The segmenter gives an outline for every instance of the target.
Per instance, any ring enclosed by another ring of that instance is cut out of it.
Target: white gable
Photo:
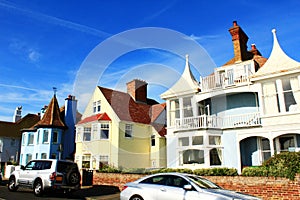
[[[285,73],[290,71],[299,70],[300,68],[300,63],[294,60],[288,56],[286,54],[281,48],[278,42],[276,35],[276,31],[274,28],[272,31],[274,40],[273,44],[273,48],[270,56],[266,63],[253,75],[253,78],[258,79],[261,77],[269,76],[281,73]]]
[[[161,98],[164,99],[172,98],[173,97],[196,93],[200,90],[198,82],[197,82],[192,73],[190,69],[188,58],[188,54],[186,57],[186,63],[184,71],[179,80],[168,90],[162,94],[161,93]]]

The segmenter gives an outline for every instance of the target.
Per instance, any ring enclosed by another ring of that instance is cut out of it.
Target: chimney
[[[247,60],[247,53],[248,55],[247,49],[247,45],[248,37],[245,33],[239,25],[238,27],[237,21],[234,21],[233,23],[233,27],[230,28],[229,31],[232,37],[234,52],[235,63],[236,62],[240,62],[246,60]]]
[[[127,83],[127,92],[136,102],[140,102],[147,103],[147,87],[148,83],[142,80],[135,79]]]
[[[16,122],[22,118],[22,114],[21,116],[22,110],[22,106],[18,106],[18,108],[17,106],[13,117],[13,122]]]

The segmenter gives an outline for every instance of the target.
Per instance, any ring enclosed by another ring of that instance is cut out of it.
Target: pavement
[[[68,197],[77,199],[94,200],[119,200],[120,198],[120,192],[119,188],[115,186],[103,185],[94,185],[90,186],[82,186],[80,190],[74,192]],[[0,185],[6,185],[8,184],[8,180],[2,180],[1,184]],[[48,195],[52,196],[56,194],[55,193],[53,194],[54,193]],[[56,195],[60,196],[62,196],[57,193]]]

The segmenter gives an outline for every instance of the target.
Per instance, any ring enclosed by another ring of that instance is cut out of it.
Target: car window
[[[31,161],[25,166],[25,170],[32,170],[36,162],[35,161]]]
[[[211,189],[216,189],[220,188],[219,186],[210,181],[206,179],[194,176],[188,176],[188,178],[200,187],[202,188]]]
[[[169,175],[171,176],[167,176],[166,186],[167,184],[167,186],[178,187],[183,188],[183,186],[189,184],[188,181],[181,177],[173,175]]]
[[[151,177],[144,180],[139,183],[150,184],[165,185],[166,185],[166,177],[162,175],[158,175],[158,176]]]
[[[64,173],[66,173],[73,169],[77,169],[78,168],[76,163],[69,162],[65,162],[59,161],[57,163],[57,172]]]
[[[32,170],[42,170],[43,162],[42,161],[39,161],[35,162],[34,167],[33,165]]]
[[[50,169],[52,164],[52,161],[43,161],[42,164],[42,168],[43,170]]]

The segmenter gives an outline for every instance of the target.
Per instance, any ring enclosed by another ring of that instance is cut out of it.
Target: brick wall
[[[293,182],[289,180],[284,178],[264,177],[251,177],[235,176],[231,177],[227,176],[226,177],[212,176],[204,177],[226,189],[238,191],[254,195],[262,198],[265,200],[293,200],[300,199],[300,176],[297,176]],[[145,175],[129,174],[100,173],[95,172],[93,176],[93,185],[111,185],[119,187],[121,191],[124,184],[135,180]]]

